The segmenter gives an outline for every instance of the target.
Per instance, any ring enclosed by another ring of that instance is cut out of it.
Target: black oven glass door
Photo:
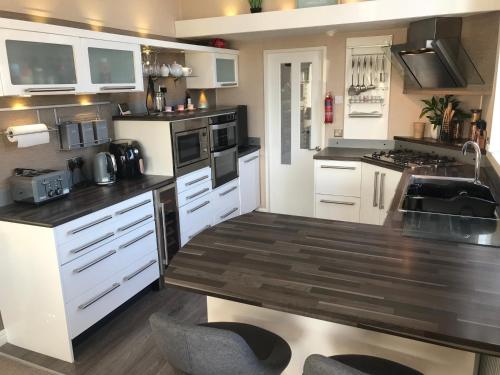
[[[219,152],[212,153],[212,171],[213,187],[215,188],[224,184],[238,177],[238,147],[234,147],[229,149]]]
[[[181,167],[198,161],[203,158],[203,146],[201,140],[201,134],[202,130],[196,130],[184,132],[176,133],[175,138],[175,142],[177,167]]]
[[[237,128],[235,122],[230,122],[230,123],[210,125],[211,147],[211,151],[217,151],[229,148],[235,146],[237,143]]]

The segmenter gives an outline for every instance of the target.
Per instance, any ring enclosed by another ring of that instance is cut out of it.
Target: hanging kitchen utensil
[[[380,68],[379,63],[379,57],[377,54],[375,57],[375,63],[374,80],[374,85],[377,86],[378,86],[379,80],[379,72]]]
[[[362,86],[360,88],[360,92],[365,92],[367,90],[367,86],[365,84],[366,66],[366,56],[364,56],[363,66],[362,79]]]
[[[357,80],[356,91],[356,95],[359,95],[361,91],[360,90],[360,67],[361,63],[360,61],[360,57],[358,57],[357,60]]]
[[[381,56],[381,67],[380,78],[380,82],[383,83],[385,82],[385,57],[383,56]]]
[[[354,85],[354,76],[355,60],[353,56],[352,58],[351,77],[351,85],[348,89],[348,95],[351,96],[357,95],[357,91],[355,86]]]
[[[369,84],[368,89],[375,89],[376,87],[373,83],[373,56],[370,56],[369,72],[370,86]]]

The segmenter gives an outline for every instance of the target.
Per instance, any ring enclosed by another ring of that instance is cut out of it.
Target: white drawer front
[[[213,226],[221,222],[240,215],[239,181],[237,180],[224,185],[220,187],[212,192],[213,200],[213,213],[214,211],[213,220]]]
[[[65,301],[67,303],[90,289],[103,282],[112,275],[118,272],[152,251],[157,249],[155,226],[154,221],[149,221],[148,223],[105,245],[61,267],[61,275]]]
[[[315,160],[315,194],[324,194],[345,196],[360,197],[361,187],[361,162],[345,161]]]
[[[178,194],[178,207],[181,207],[199,198],[208,194],[212,191],[212,183],[211,178],[199,184],[193,188],[184,191]]]
[[[176,184],[177,192],[180,193],[184,192],[184,191],[198,186],[210,180],[211,181],[211,167],[206,167],[201,169],[180,177],[176,179]]]
[[[102,283],[76,298],[66,306],[69,322],[71,338],[74,338],[83,332],[129,299],[155,280],[159,278],[159,269],[157,256],[157,252],[153,251],[135,262],[125,269],[102,282]]]
[[[331,196],[327,195],[315,195],[315,217],[323,219],[335,220],[353,222],[359,222],[360,208],[360,198],[355,197]]]
[[[60,226],[55,229],[59,261],[61,265],[69,262],[129,232],[151,220],[154,220],[154,209],[152,192],[148,192],[138,196],[68,223]]]
[[[213,207],[211,194],[200,198],[184,206],[179,209],[179,215],[181,238],[181,246],[183,246],[192,238],[200,232],[212,225]]]

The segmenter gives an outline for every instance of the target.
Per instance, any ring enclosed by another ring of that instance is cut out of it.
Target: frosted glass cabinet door
[[[82,45],[85,65],[84,70],[86,91],[91,92],[112,92],[143,91],[143,82],[140,45],[89,39],[82,39]]]
[[[49,34],[5,29],[0,31],[0,71],[4,91],[4,95],[29,95],[75,93],[79,92],[81,79],[79,69],[80,38]]]
[[[234,87],[238,86],[238,56],[229,54],[215,54],[216,80],[216,87]]]

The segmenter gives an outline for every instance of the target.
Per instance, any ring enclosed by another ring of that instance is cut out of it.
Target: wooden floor
[[[176,316],[184,321],[197,322],[206,321],[206,296],[180,291],[176,289],[167,288],[158,292],[148,291],[142,295],[100,327],[91,333],[75,346],[75,363],[71,364],[19,348],[9,344],[0,347],[0,351],[58,372],[71,375],[117,375],[128,374],[153,375],[158,374],[169,375],[173,372],[156,347],[152,337],[148,319],[151,314],[157,311],[163,311]],[[0,367],[0,374],[4,373],[4,369]]]

